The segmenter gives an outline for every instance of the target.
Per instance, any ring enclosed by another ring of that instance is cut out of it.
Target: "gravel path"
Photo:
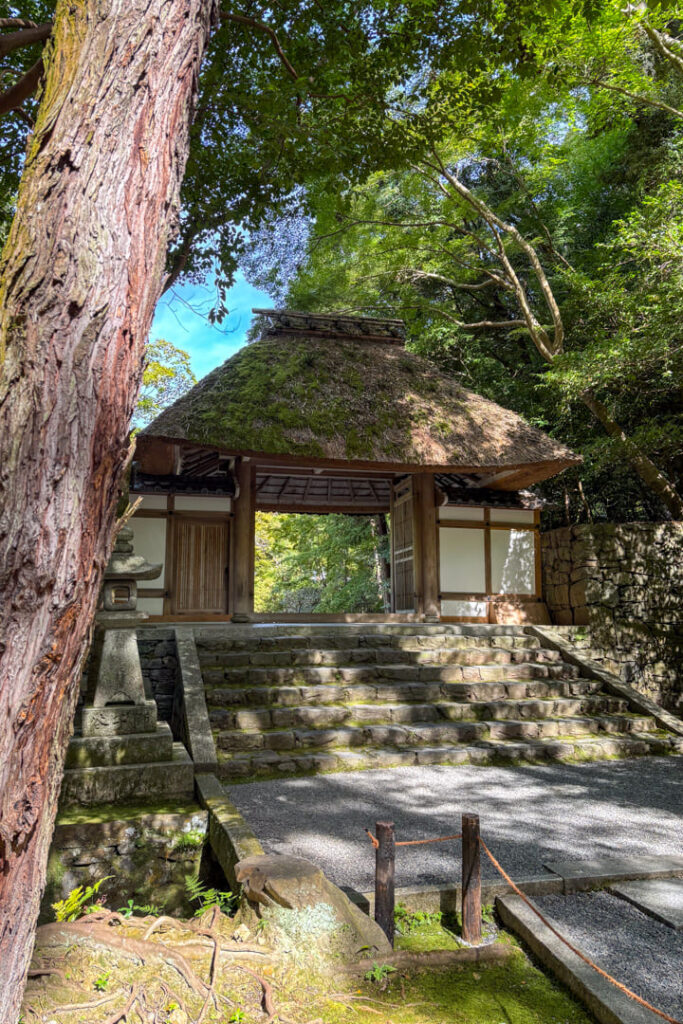
[[[483,838],[514,879],[543,873],[543,861],[615,855],[680,854],[683,844],[683,757],[668,757],[599,762],[581,765],[531,765],[507,768],[470,766],[397,768],[262,782],[229,787],[230,795],[268,851],[307,857],[320,865],[333,882],[367,892],[374,886],[374,855],[363,829],[380,820],[395,820],[398,839],[424,838],[459,832],[462,811],[479,812]],[[441,844],[402,848],[397,852],[397,885],[447,885],[459,879],[459,845]],[[482,862],[483,877],[496,877],[491,864]]]
[[[594,892],[560,896],[545,896],[535,901],[542,910],[559,925],[559,929],[601,967],[657,1008],[679,1018],[683,1013],[683,934],[656,921],[626,902],[605,892]]]

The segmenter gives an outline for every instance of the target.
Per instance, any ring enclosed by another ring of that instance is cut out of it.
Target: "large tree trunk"
[[[167,244],[176,216],[198,70],[209,29],[214,0],[58,0],[53,37],[46,55],[46,80],[35,130],[30,142],[14,222],[0,267],[0,642],[0,1021],[13,1024],[18,1013],[44,878],[64,758],[102,573],[110,549],[119,485],[129,446],[128,428],[140,380],[144,345],[161,287]]]
[[[627,461],[643,482],[653,493],[657,495],[669,512],[674,520],[683,520],[683,501],[677,490],[657,467],[628,436],[617,422],[612,418],[604,404],[589,390],[581,396],[584,403],[602,425],[607,433],[621,444]]]

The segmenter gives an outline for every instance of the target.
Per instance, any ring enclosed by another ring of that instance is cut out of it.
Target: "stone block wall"
[[[98,892],[110,910],[125,907],[131,898],[137,905],[154,904],[170,915],[191,916],[194,910],[187,902],[184,877],[197,874],[208,828],[208,813],[198,807],[175,813],[163,808],[127,817],[95,817],[96,810],[80,812],[81,820],[64,820],[57,820],[49,857],[46,888],[41,907],[40,924],[54,919],[52,904],[67,897],[70,891],[79,886],[91,885],[99,879],[107,878]]]
[[[159,718],[171,724],[179,669],[174,630],[168,627],[143,626],[137,630],[138,646],[144,682],[157,703]]]
[[[553,622],[566,626],[589,627],[591,655],[624,680],[670,710],[683,713],[683,676],[681,670],[683,645],[683,522],[665,523],[590,524],[551,530],[542,535],[544,596]],[[586,629],[577,631],[578,640],[583,638]]]

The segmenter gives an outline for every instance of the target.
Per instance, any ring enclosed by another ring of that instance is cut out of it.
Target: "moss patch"
[[[95,822],[122,821],[152,815],[179,814],[186,815],[201,813],[202,809],[199,805],[193,802],[178,803],[172,800],[146,803],[117,804],[107,804],[85,807],[71,806],[60,809],[55,825],[62,825],[81,824]]]

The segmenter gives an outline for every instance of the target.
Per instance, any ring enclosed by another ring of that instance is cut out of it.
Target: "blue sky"
[[[190,354],[192,368],[198,379],[226,360],[244,345],[246,333],[251,323],[251,307],[272,307],[272,301],[268,295],[253,287],[238,272],[235,284],[227,294],[227,304],[230,314],[221,325],[211,325],[206,317],[213,304],[215,294],[212,285],[196,285],[188,284],[176,287],[162,297],[157,306],[150,335],[151,340],[163,338]]]

